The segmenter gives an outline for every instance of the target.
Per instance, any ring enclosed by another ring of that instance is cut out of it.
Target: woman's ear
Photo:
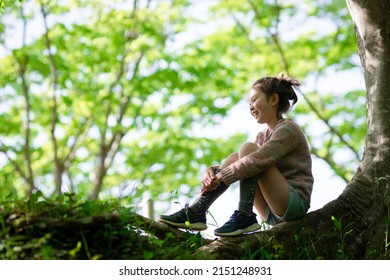
[[[275,93],[272,95],[272,100],[271,105],[273,106],[277,106],[279,102],[279,95]]]

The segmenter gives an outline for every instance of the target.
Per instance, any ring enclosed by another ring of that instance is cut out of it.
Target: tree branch
[[[16,60],[19,67],[19,76],[22,82],[22,88],[25,104],[25,112],[26,116],[24,132],[24,138],[25,142],[24,147],[24,152],[26,175],[26,180],[29,186],[28,197],[31,197],[33,190],[35,189],[34,176],[32,168],[31,156],[30,147],[30,134],[31,126],[30,128],[31,118],[31,108],[29,86],[26,77],[26,72],[29,56],[23,51],[23,57],[19,59],[17,56],[14,56]],[[24,14],[23,5],[21,8],[21,17],[23,21],[23,25],[22,46],[26,48],[26,36],[27,22],[26,18]]]
[[[334,171],[345,183],[347,183],[349,182],[349,178],[346,177],[345,174],[347,171],[341,167],[336,165],[338,164],[331,158],[328,152],[327,155],[323,156],[324,155],[320,155],[319,151],[315,147],[311,147],[311,150],[312,154],[326,162]]]
[[[3,153],[11,164],[15,167],[14,168],[19,174],[27,183],[29,182],[29,178],[28,177],[24,172],[18,163],[11,158],[7,152],[7,151],[3,146],[0,149],[1,153],[2,151]]]
[[[81,140],[85,138],[90,127],[89,123],[91,119],[91,117],[89,117],[81,124],[79,129],[75,136],[75,140],[72,145],[69,149],[68,153],[65,156],[63,162],[65,166],[68,166],[73,158],[78,144]]]
[[[108,125],[108,120],[111,115],[112,109],[110,101],[107,106],[106,115],[106,124],[105,128],[101,129],[100,154],[100,158],[98,170],[96,176],[95,186],[90,198],[96,200],[102,188],[103,181],[108,169],[110,168],[120,147],[120,143],[126,133],[122,129],[119,131],[115,131],[107,144],[106,134]],[[126,43],[125,43],[118,73],[117,73],[115,81],[109,86],[109,94],[112,94],[113,90],[119,83],[123,77],[128,71],[128,67],[125,67],[125,61],[130,51],[128,47],[127,47],[137,36],[131,33],[127,34],[125,33]],[[130,94],[125,96],[120,106],[119,111],[116,117],[116,126],[122,126],[122,121],[131,98]],[[138,72],[140,63],[144,56],[144,52],[141,52],[135,63],[134,69],[130,81],[132,81],[136,76]],[[137,6],[137,2],[135,1],[131,16],[135,21]]]
[[[46,48],[48,52],[49,61],[52,80],[53,91],[51,103],[52,109],[51,127],[50,128],[51,138],[53,145],[54,158],[55,172],[55,193],[60,194],[62,185],[62,176],[64,168],[63,164],[59,158],[59,150],[57,140],[55,133],[58,119],[57,104],[57,98],[58,76],[57,69],[54,58],[51,48],[51,41],[49,37],[49,30],[47,22],[47,13],[43,4],[40,0],[40,5],[45,31],[44,35],[45,37]]]

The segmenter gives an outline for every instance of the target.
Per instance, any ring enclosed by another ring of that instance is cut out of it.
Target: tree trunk
[[[298,220],[280,224],[269,230],[236,238],[222,238],[199,249],[200,253],[206,258],[210,256],[217,256],[223,259],[235,259],[250,255],[264,258],[270,255],[276,257],[283,254],[283,258],[300,259],[319,257],[327,259],[340,258],[366,259],[389,258],[387,237],[390,217],[390,121],[390,112],[389,108],[390,100],[390,36],[390,0],[347,0],[347,4],[354,23],[358,41],[359,53],[364,70],[367,93],[367,116],[368,128],[363,158],[355,174],[339,198],[327,204],[321,209],[311,213]]]

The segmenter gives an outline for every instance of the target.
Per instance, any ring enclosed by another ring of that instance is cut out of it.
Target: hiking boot
[[[197,214],[188,207],[187,203],[184,208],[177,212],[173,214],[169,215],[162,215],[157,218],[157,221],[163,223],[179,228],[194,230],[198,230],[201,231],[207,229],[206,220],[206,211],[202,214]]]
[[[238,236],[248,232],[252,232],[257,230],[262,227],[257,223],[256,214],[252,213],[250,214],[240,211],[236,210],[230,218],[228,222],[227,222],[221,227],[215,230],[214,233],[217,236]]]

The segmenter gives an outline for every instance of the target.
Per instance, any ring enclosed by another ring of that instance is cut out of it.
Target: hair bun
[[[280,72],[278,76],[279,79],[284,79],[284,73],[282,72]]]
[[[301,85],[301,84],[298,80],[294,78],[286,77],[282,71],[280,74],[279,72],[278,79],[287,81],[288,82],[292,84],[292,85],[297,87]]]
[[[301,85],[301,84],[297,79],[293,78],[289,78],[285,80],[289,81],[292,85],[293,85],[297,87]]]

